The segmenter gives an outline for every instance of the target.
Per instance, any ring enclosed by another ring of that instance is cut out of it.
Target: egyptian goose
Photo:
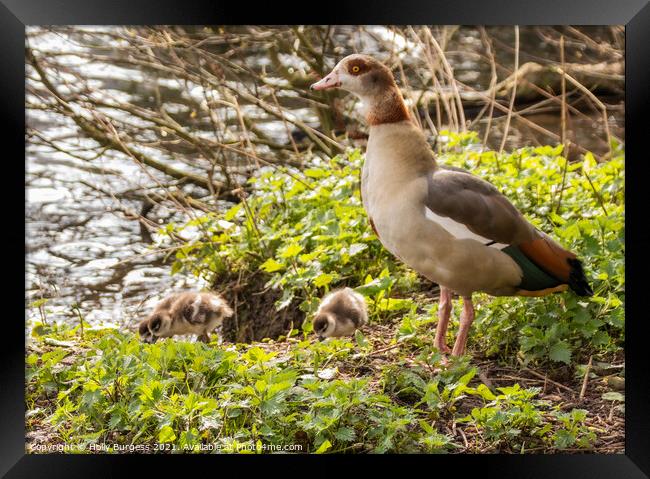
[[[199,341],[209,343],[209,334],[228,317],[232,316],[233,312],[223,298],[216,294],[201,292],[186,292],[173,294],[158,303],[151,314],[139,324],[139,334],[144,342],[153,343],[160,338],[171,337],[176,335],[193,334],[197,335]]]
[[[313,322],[313,328],[319,339],[322,340],[328,337],[337,337],[353,335],[357,329],[367,323],[367,311],[365,299],[363,296],[349,288],[345,288],[331,292],[324,297],[315,315]]]
[[[491,184],[465,170],[438,165],[423,133],[412,120],[390,69],[368,55],[355,54],[343,58],[328,75],[310,87],[315,90],[341,88],[355,94],[362,100],[365,117],[369,127],[369,136],[361,183],[362,201],[372,227],[384,247],[412,268],[440,286],[439,318],[434,344],[441,352],[450,352],[445,339],[451,309],[452,291],[463,297],[463,306],[459,328],[452,355],[464,355],[468,333],[474,318],[472,294],[480,291],[495,296],[540,296],[565,290],[569,287],[580,296],[593,295],[577,256],[562,247],[547,235],[537,229]]]

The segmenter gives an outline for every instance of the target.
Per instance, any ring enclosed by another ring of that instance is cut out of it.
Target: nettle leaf
[[[476,393],[477,393],[484,399],[490,401],[492,401],[496,399],[496,397],[485,384],[480,384],[476,389]]]
[[[472,368],[472,369],[461,377],[458,381],[459,384],[466,386],[470,381],[476,374],[477,371],[476,368]]]
[[[279,397],[274,397],[261,402],[260,407],[261,410],[265,416],[272,416],[277,414],[282,411],[282,403]]]
[[[335,278],[336,277],[332,274],[326,273],[320,273],[313,281],[314,286],[319,287],[321,287],[330,284]]]
[[[571,349],[566,341],[559,341],[552,345],[549,351],[549,356],[551,360],[565,363],[566,364],[570,364],[571,358]]]
[[[303,263],[308,263],[318,257],[318,256],[322,253],[318,251],[314,251],[310,253],[301,254],[298,259]]]
[[[346,442],[350,442],[355,439],[356,435],[354,429],[347,427],[341,427],[333,434],[339,441]]]
[[[592,336],[591,341],[591,343],[595,346],[601,346],[606,345],[610,342],[610,338],[606,331],[598,331]]]
[[[163,443],[169,443],[175,440],[176,439],[176,435],[174,431],[169,425],[164,425],[159,432],[158,437],[158,442]]]
[[[327,177],[330,175],[330,172],[324,169],[312,168],[304,170],[304,174],[308,177],[317,179]]]
[[[290,305],[294,298],[294,294],[292,290],[290,289],[284,289],[282,297],[278,301],[276,304],[276,310],[280,311]]]
[[[318,448],[315,452],[317,454],[322,454],[324,453],[332,447],[332,445],[330,441],[329,440],[325,440]]]
[[[607,392],[602,395],[602,399],[610,401],[614,401],[625,402],[625,397],[622,393],[613,391],[609,392]]]
[[[117,429],[120,425],[122,421],[122,415],[118,412],[114,412],[113,415],[112,413],[108,422],[108,427],[112,429]]]
[[[555,447],[562,449],[569,447],[575,443],[576,439],[575,435],[568,431],[563,429],[556,431],[555,438]]]
[[[377,294],[382,291],[388,290],[393,283],[394,279],[388,276],[383,277],[377,278],[362,286],[355,288],[355,292],[356,291],[366,296],[373,296]]]
[[[292,258],[297,256],[303,249],[303,247],[296,243],[292,243],[285,248],[284,251],[281,252],[280,257],[285,258]]]
[[[49,298],[41,298],[30,303],[28,307],[37,308],[44,305],[49,301]]]
[[[270,273],[278,271],[284,268],[285,266],[274,259],[270,258],[260,265],[260,269],[262,269],[267,272]]]
[[[410,309],[413,304],[414,304],[412,300],[408,299],[403,299],[387,298],[381,300],[378,305],[381,310],[390,311],[396,311]]]

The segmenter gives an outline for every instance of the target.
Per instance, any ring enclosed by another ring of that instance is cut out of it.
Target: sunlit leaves
[[[272,273],[283,269],[285,266],[274,259],[270,258],[260,265],[261,269],[269,273]]]
[[[176,435],[174,431],[169,425],[164,425],[161,429],[158,435],[158,442],[161,443],[168,443],[172,442],[176,439]]]

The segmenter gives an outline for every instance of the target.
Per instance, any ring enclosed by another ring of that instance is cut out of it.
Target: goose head
[[[340,88],[351,92],[361,97],[365,97],[380,93],[391,86],[396,85],[391,71],[386,66],[371,56],[360,54],[353,54],[343,58],[334,68],[329,74],[319,81],[310,86],[312,90],[323,90],[333,88]]]
[[[343,58],[333,69],[330,73],[319,81],[311,85],[311,90],[323,90],[338,88],[348,91],[359,97],[362,101],[367,122],[372,125],[408,120],[409,116],[408,111],[390,69],[379,61],[370,56],[361,54],[353,54]]]

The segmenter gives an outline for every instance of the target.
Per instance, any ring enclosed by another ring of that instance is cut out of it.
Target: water
[[[155,180],[169,182],[169,178],[142,168],[129,159],[107,152],[90,162],[40,147],[36,138],[32,138],[27,148],[27,199],[26,212],[27,234],[27,304],[44,297],[49,299],[42,309],[27,307],[27,315],[29,320],[40,320],[43,313],[48,321],[77,321],[76,304],[88,322],[131,327],[162,297],[171,291],[207,286],[196,278],[179,274],[170,277],[169,261],[154,247],[157,237],[130,216],[141,211],[143,204],[141,192],[152,186]],[[148,105],[154,100],[142,72],[104,64],[85,64],[71,55],[62,62],[77,67],[96,86],[139,105]],[[607,151],[600,112],[593,111],[584,118],[574,118],[571,127],[579,144],[601,153]],[[77,136],[73,126],[48,112],[28,111],[27,124],[49,137]],[[178,121],[191,121],[187,98],[180,93],[186,87],[173,79],[159,79],[161,94],[169,106],[168,111],[178,114]],[[451,54],[456,76],[476,87],[489,83],[489,73],[477,70],[472,60]],[[505,147],[513,148],[529,144],[550,142],[549,138],[513,123]],[[276,142],[288,142],[285,124],[268,118],[258,118],[257,125]],[[163,225],[170,221],[182,221],[188,218],[173,208],[155,207],[147,217],[155,224]],[[61,35],[49,34],[39,40],[38,47],[83,52],[83,48],[62,40]],[[554,132],[559,132],[559,111],[532,114],[529,119]],[[303,119],[314,123],[313,113],[293,97],[281,97],[281,104]],[[613,134],[623,137],[623,108],[612,110],[608,119]],[[468,31],[466,35],[458,35],[458,48],[476,44],[476,32]],[[496,129],[489,141],[490,146],[498,147],[502,138]],[[372,51],[372,38],[366,38],[356,47]],[[76,142],[80,152],[91,144],[79,137]],[[186,185],[181,187],[186,192],[200,193],[197,189]],[[387,30],[377,29],[375,35],[387,35]],[[263,62],[251,62],[259,69]],[[192,165],[182,164],[190,172]],[[210,125],[203,125],[207,135]]]
[[[143,175],[128,162],[118,159],[104,159],[105,172],[84,170],[82,162],[69,161],[60,163],[56,159],[33,152],[28,156],[27,183],[27,266],[28,296],[31,301],[44,297],[50,298],[44,308],[47,320],[74,320],[76,316],[71,305],[77,303],[86,320],[92,323],[109,323],[129,327],[164,294],[175,289],[203,286],[196,279],[178,275],[172,278],[160,252],[156,253],[138,222],[126,217],[130,209],[135,213],[142,205],[135,201],[116,200],[95,190],[92,186],[110,187],[117,194],[128,189],[133,181],[144,181]],[[162,225],[177,216],[169,211],[160,210],[151,218]],[[28,308],[28,319],[40,319],[40,310]],[[125,182],[123,175],[130,175],[130,182]]]

